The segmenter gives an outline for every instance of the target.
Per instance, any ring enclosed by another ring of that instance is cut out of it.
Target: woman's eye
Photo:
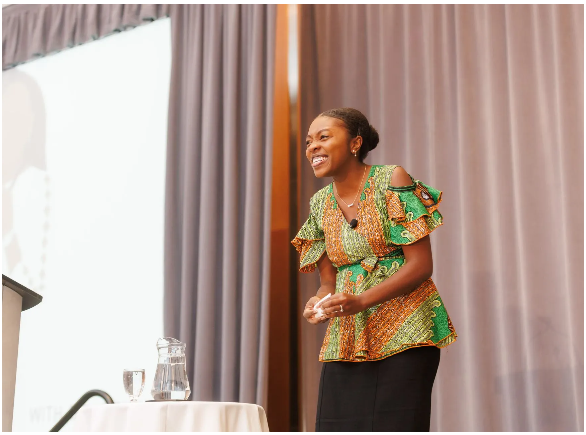
[[[323,135],[319,138],[322,140],[325,138],[329,137],[325,135]]]

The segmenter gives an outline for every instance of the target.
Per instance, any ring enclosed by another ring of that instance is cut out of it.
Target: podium
[[[7,432],[12,431],[12,427],[15,387],[18,350],[21,312],[29,309],[39,304],[42,300],[42,296],[36,293],[2,274],[2,284],[3,288],[2,297],[2,431]]]

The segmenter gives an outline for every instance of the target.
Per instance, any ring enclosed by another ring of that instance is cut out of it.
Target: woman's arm
[[[357,296],[345,293],[336,293],[323,304],[324,312],[329,318],[337,316],[353,315],[373,306],[410,292],[416,289],[426,280],[431,277],[433,270],[433,263],[429,235],[412,244],[402,246],[405,257],[405,263],[398,271],[377,285]],[[340,311],[341,304],[344,311]]]
[[[321,285],[316,294],[320,299],[324,297],[329,293],[333,294],[335,293],[336,279],[337,270],[333,265],[331,261],[325,253],[318,261],[317,264],[320,276],[320,285]]]
[[[358,296],[363,310],[397,297],[408,293],[418,288],[421,284],[432,276],[433,266],[431,247],[429,235],[424,237],[411,245],[404,245],[403,250],[405,257],[405,262],[401,268],[391,276],[379,284],[367,290]]]

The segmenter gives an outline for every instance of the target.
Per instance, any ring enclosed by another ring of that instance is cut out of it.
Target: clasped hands
[[[362,302],[362,299],[358,296],[346,293],[335,293],[321,304],[320,307],[323,311],[323,316],[319,316],[315,306],[320,300],[319,296],[315,296],[309,299],[304,309],[303,315],[309,323],[314,324],[324,323],[326,321],[334,317],[350,316],[362,311],[366,308]]]

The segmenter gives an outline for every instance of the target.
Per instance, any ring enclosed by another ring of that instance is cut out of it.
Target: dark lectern
[[[2,274],[2,284],[3,288],[2,299],[2,432],[12,431],[12,426],[15,386],[17,361],[21,312],[33,307],[42,301],[43,297]]]

